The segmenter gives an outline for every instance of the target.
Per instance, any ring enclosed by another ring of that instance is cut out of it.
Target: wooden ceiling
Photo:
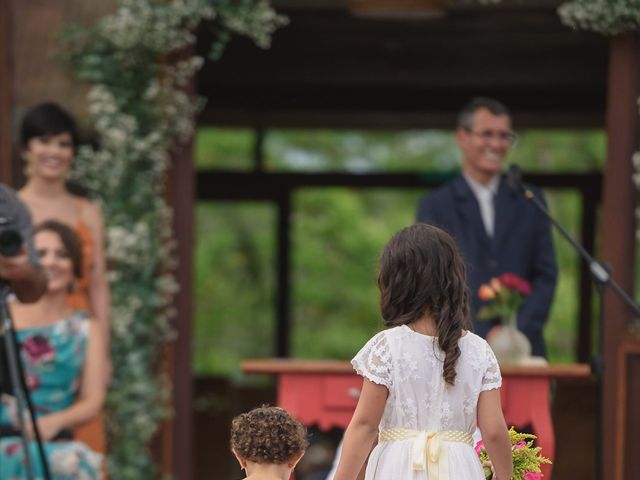
[[[504,0],[499,5],[483,7],[459,0],[441,18],[427,19],[413,13],[401,18],[355,16],[345,0],[282,0],[273,2],[278,10],[288,16],[291,22],[276,32],[271,49],[263,51],[244,38],[234,38],[220,61],[206,63],[197,80],[198,93],[207,97],[209,103],[199,119],[202,124],[266,127],[395,128],[451,128],[460,106],[473,96],[484,95],[499,98],[512,109],[518,127],[603,127],[608,59],[608,39],[595,34],[573,31],[561,24],[556,12],[558,1],[534,0]],[[199,39],[199,53],[206,54],[210,39],[204,32]]]

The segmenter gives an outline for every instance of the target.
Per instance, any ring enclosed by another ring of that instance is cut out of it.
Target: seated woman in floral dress
[[[52,480],[87,480],[100,478],[102,457],[84,444],[71,438],[70,432],[78,426],[88,421],[101,411],[105,397],[104,369],[107,359],[104,337],[101,333],[101,326],[85,313],[72,310],[67,303],[67,295],[82,271],[82,252],[79,239],[70,227],[55,221],[46,221],[35,229],[34,244],[48,278],[47,292],[34,304],[11,303],[11,309],[25,377],[37,419],[37,425],[44,445]],[[15,398],[4,392],[0,404],[0,419],[3,435],[0,439],[0,478],[9,480],[29,478],[24,461],[23,443],[19,432]],[[36,443],[30,442],[30,455],[35,477],[42,478],[43,471]],[[29,437],[34,438],[30,421],[25,424]]]

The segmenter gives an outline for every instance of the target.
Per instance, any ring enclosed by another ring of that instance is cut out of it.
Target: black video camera
[[[12,257],[16,255],[20,252],[24,240],[20,232],[16,229],[12,227],[11,219],[4,217],[0,217],[0,255],[7,257]]]

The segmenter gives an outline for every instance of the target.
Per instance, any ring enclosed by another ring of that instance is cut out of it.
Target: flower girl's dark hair
[[[443,370],[443,377],[447,384],[453,385],[456,377],[455,366],[460,355],[458,343],[463,329],[470,330],[471,326],[468,288],[466,282],[466,271],[464,262],[453,239],[446,232],[427,224],[415,224],[396,233],[386,245],[381,255],[378,282],[381,295],[380,304],[385,326],[395,326],[409,324],[417,320],[426,312],[432,317],[436,324],[438,345],[445,355]]]

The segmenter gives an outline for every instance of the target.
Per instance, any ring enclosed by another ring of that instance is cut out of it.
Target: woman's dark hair
[[[74,149],[78,144],[78,136],[76,123],[72,115],[57,104],[52,102],[46,102],[35,105],[26,112],[22,120],[20,132],[20,145],[23,149],[27,148],[28,144],[31,139],[48,135],[56,135],[64,133],[69,133],[72,139]]]
[[[298,455],[303,453],[308,446],[307,435],[305,427],[282,408],[276,407],[263,406],[237,416],[233,419],[231,429],[231,448],[243,459],[258,463],[281,464],[286,463]]]
[[[60,222],[53,220],[47,220],[36,226],[35,231],[36,234],[44,231],[50,231],[58,235],[72,263],[73,275],[78,279],[82,278],[83,262],[82,244],[78,236],[72,228]]]
[[[396,326],[412,323],[427,313],[435,320],[439,347],[445,354],[443,375],[445,382],[453,386],[456,376],[455,366],[460,354],[458,343],[464,329],[471,330],[468,288],[466,282],[466,271],[464,262],[453,239],[446,232],[427,224],[415,224],[396,233],[386,245],[381,256],[378,283],[381,295],[381,312],[386,326]]]

